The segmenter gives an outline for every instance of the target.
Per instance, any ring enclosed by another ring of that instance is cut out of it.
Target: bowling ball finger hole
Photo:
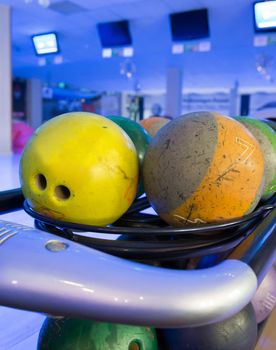
[[[139,342],[136,340],[132,341],[129,345],[128,350],[142,350],[142,347],[141,347]]]
[[[57,187],[56,185],[55,192],[55,196],[60,200],[66,200],[70,198],[71,194],[70,190],[66,186],[62,185],[58,185]]]
[[[38,189],[41,190],[45,190],[47,186],[47,182],[46,177],[42,174],[37,174],[35,177],[35,183]]]

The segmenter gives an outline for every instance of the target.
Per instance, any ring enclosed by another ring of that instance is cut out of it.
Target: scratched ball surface
[[[52,119],[37,129],[23,153],[20,166],[20,176],[21,184],[24,195],[31,207],[49,217],[72,222],[95,225],[104,225],[114,222],[129,208],[136,195],[138,178],[138,157],[134,144],[126,133],[117,125],[105,117],[89,113],[78,112],[65,114]]]
[[[153,139],[145,155],[143,174],[145,191],[152,206],[165,221],[172,225],[181,226],[188,224],[219,222],[224,220],[242,216],[254,210],[261,197],[265,180],[264,169],[264,158],[258,142],[250,132],[240,123],[233,119],[217,113],[205,112],[197,112],[187,114],[175,119],[161,129]]]

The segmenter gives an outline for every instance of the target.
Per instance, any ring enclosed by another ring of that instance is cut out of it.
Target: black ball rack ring
[[[276,201],[276,193],[272,198],[265,203],[260,205],[255,211],[242,217],[215,224],[186,225],[185,227],[173,227],[166,224],[159,216],[151,214],[142,213],[140,212],[150,206],[146,198],[141,198],[135,201],[126,214],[125,214],[117,221],[111,225],[105,226],[98,226],[79,224],[53,219],[45,216],[33,210],[25,199],[23,206],[24,210],[35,219],[35,224],[37,228],[71,240],[95,249],[124,258],[144,261],[151,260],[157,260],[161,261],[185,259],[195,257],[199,257],[212,254],[220,254],[235,248],[239,243],[253,231],[259,221],[267,215],[275,207]],[[108,238],[108,234],[114,234],[121,236],[116,240]],[[99,233],[107,234],[106,239],[97,237]]]

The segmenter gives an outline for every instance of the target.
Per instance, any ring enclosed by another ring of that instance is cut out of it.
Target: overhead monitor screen
[[[172,38],[174,42],[178,41],[182,41],[198,39],[207,38],[210,36],[209,30],[208,11],[207,9],[200,9],[198,10],[189,11],[178,13],[174,13],[170,15],[170,22],[171,28]]]
[[[34,35],[32,38],[35,50],[38,55],[43,55],[47,54],[56,53],[59,51],[57,39],[57,37],[55,33],[48,33],[44,34]]]
[[[108,48],[124,46],[131,46],[132,42],[132,41],[129,29],[129,22],[125,20],[123,21],[109,22],[103,23],[99,23],[97,26],[100,39],[102,47],[104,48]]]
[[[263,2],[258,2],[254,4],[255,29],[256,32],[271,31],[276,31],[276,1],[267,1]]]

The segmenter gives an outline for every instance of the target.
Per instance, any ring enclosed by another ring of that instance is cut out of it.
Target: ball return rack
[[[189,226],[178,228],[169,226],[156,215],[143,212],[150,206],[146,197],[136,200],[125,215],[113,224],[106,227],[83,225],[50,219],[32,210],[22,194],[21,188],[0,192],[0,213],[23,209],[34,218],[34,228],[15,223],[0,220],[0,305],[53,315],[83,318],[100,321],[168,328],[206,325],[226,319],[239,311],[250,302],[257,288],[276,259],[276,194],[271,198],[257,207],[254,212],[243,217],[216,224]],[[254,238],[240,259],[226,258],[251,234]],[[210,266],[204,267],[201,262],[208,256],[215,256],[215,262]]]

